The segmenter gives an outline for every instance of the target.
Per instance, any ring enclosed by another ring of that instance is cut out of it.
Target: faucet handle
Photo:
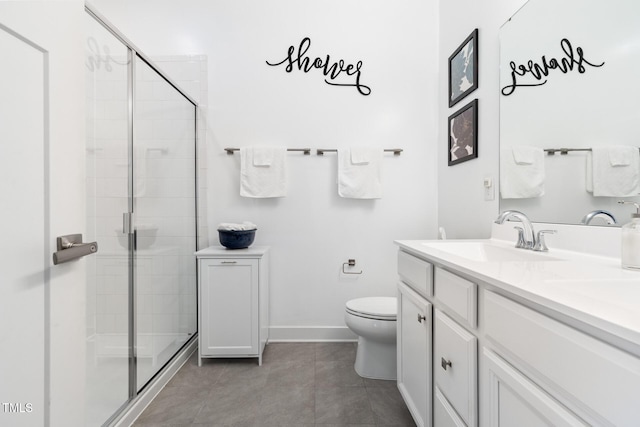
[[[523,227],[516,226],[514,227],[518,232],[518,236],[517,241],[515,247],[518,248],[526,248],[525,240],[524,235],[524,231]]]
[[[540,230],[537,234],[536,242],[533,248],[534,251],[538,251],[545,252],[549,250],[549,249],[546,244],[544,237],[545,234],[554,234],[558,231],[554,230]]]

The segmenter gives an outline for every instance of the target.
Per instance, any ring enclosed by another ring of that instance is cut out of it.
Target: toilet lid
[[[394,297],[367,297],[365,298],[360,298],[351,300],[346,303],[346,309],[354,314],[361,314],[370,317],[381,319],[396,319],[397,313],[397,299]]]

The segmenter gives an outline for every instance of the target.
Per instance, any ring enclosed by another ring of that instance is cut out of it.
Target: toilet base
[[[354,367],[359,376],[366,378],[384,380],[396,380],[397,376],[397,353],[395,340],[391,343],[381,343],[369,340],[359,337],[355,363]]]

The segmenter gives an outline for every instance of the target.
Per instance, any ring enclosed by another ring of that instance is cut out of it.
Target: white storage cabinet
[[[210,247],[196,253],[199,277],[198,303],[199,307],[199,366],[204,358],[213,358],[256,357],[261,366],[263,350],[268,341],[269,331],[269,282],[268,277],[269,251],[268,247],[251,247],[246,249],[230,250],[223,247]]]

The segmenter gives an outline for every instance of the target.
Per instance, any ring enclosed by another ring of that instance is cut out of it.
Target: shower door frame
[[[135,58],[138,58],[153,70],[167,83],[194,106],[194,188],[195,242],[194,253],[197,249],[199,238],[198,157],[197,157],[199,136],[198,131],[199,104],[181,89],[178,84],[166,75],[126,37],[98,12],[85,2],[85,12],[109,32],[127,48],[127,94],[128,98],[127,115],[128,122],[127,135],[127,151],[130,161],[128,167],[128,212],[123,213],[123,230],[128,236],[128,291],[129,295],[128,308],[128,320],[129,324],[128,335],[129,364],[128,381],[128,399],[109,419],[105,421],[104,425],[115,425],[138,396],[174,361],[181,351],[194,343],[198,337],[197,320],[195,332],[173,355],[160,369],[140,387],[137,382],[137,356],[136,352],[138,332],[136,314],[137,301],[136,296],[135,259],[134,208],[135,167],[134,162],[134,136],[135,102],[134,90],[136,74],[135,68],[136,64]],[[197,296],[198,274],[194,264],[195,272],[195,292]],[[196,320],[199,309],[196,303]]]

